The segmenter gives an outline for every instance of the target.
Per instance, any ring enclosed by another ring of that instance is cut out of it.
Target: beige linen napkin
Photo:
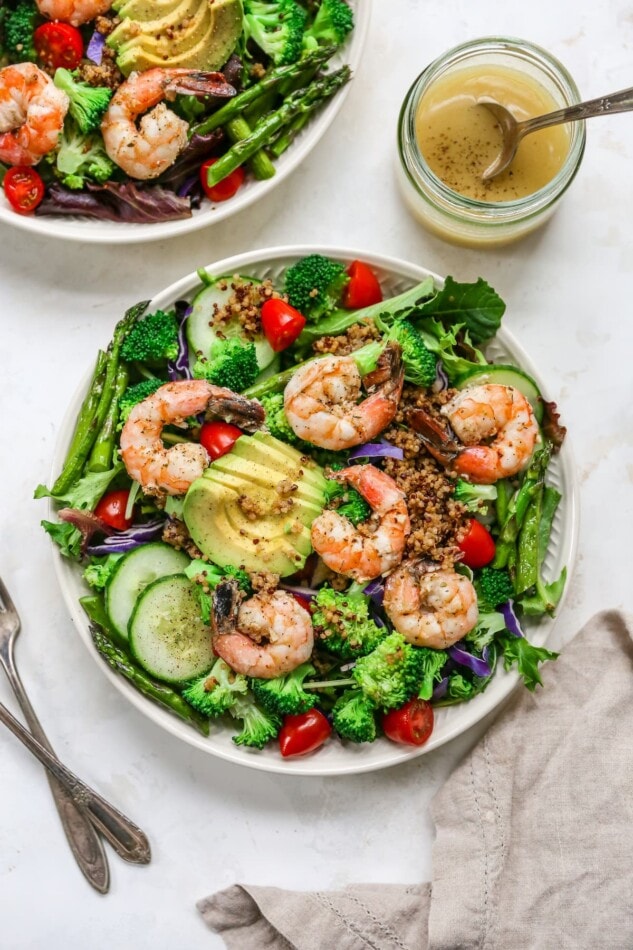
[[[206,924],[222,935],[229,950],[522,950],[578,948],[632,950],[633,938],[633,619],[612,611],[595,615],[557,660],[543,668],[544,689],[535,694],[519,688],[498,719],[433,800],[432,813],[438,833],[433,851],[433,883],[413,886],[354,885],[340,892],[300,893],[273,888],[236,885],[197,903]]]

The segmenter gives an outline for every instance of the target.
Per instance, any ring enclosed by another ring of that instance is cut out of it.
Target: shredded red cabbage
[[[176,306],[177,317],[180,321],[178,336],[178,354],[175,360],[168,361],[167,368],[168,377],[172,381],[176,381],[182,379],[191,379],[192,375],[189,363],[189,352],[186,334],[186,325],[188,316],[191,314],[193,307],[184,301],[177,301]]]
[[[442,699],[446,696],[448,688],[449,678],[448,676],[444,676],[436,685],[433,690],[432,696],[432,700],[438,700]]]
[[[105,35],[95,30],[90,39],[84,56],[93,63],[97,65],[101,65],[105,43]]]
[[[318,592],[316,589],[305,587],[298,585],[289,585],[280,583],[278,588],[294,594],[310,599],[316,596]]]
[[[459,646],[455,645],[448,649],[449,656],[457,663],[468,668],[478,677],[489,677],[492,672],[486,658],[480,658],[475,656]]]
[[[367,443],[356,448],[349,455],[349,460],[360,458],[375,458],[388,457],[403,461],[404,453],[402,449],[384,440],[377,443]]]
[[[383,604],[385,590],[384,589],[384,581],[379,578],[373,580],[363,589],[363,593],[367,596],[379,607]]]
[[[500,605],[498,609],[502,614],[507,628],[510,633],[516,637],[525,637],[514,609],[514,603],[512,598],[505,603]]]
[[[449,384],[448,377],[440,361],[438,361],[436,365],[436,379],[430,388],[434,393],[443,391],[448,388]]]
[[[159,519],[143,524],[134,525],[123,531],[118,531],[106,538],[100,544],[88,545],[87,552],[92,555],[105,555],[113,553],[125,553],[150,541],[155,540],[161,536],[165,525],[165,520]]]

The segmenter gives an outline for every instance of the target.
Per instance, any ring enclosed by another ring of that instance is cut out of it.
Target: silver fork
[[[103,894],[109,889],[109,872],[106,856],[97,829],[105,836],[121,857],[133,863],[146,864],[150,859],[150,848],[146,836],[134,823],[85,785],[59,762],[30,703],[17,671],[14,656],[14,644],[21,627],[19,616],[4,584],[0,578],[0,662],[6,673],[31,731],[30,735],[20,725],[5,706],[0,703],[0,719],[47,766],[49,783],[62,824],[71,848],[81,870],[91,885]]]

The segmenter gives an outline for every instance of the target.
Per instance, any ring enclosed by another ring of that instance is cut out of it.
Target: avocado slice
[[[171,68],[178,67],[203,70],[216,70],[224,64],[234,49],[242,32],[243,20],[242,0],[125,0],[113,5],[122,20],[108,37],[107,44],[117,52],[117,64],[125,76],[134,70],[143,71],[154,67]]]
[[[191,537],[203,553],[220,566],[241,567],[248,571],[269,571],[286,577],[301,568],[312,550],[310,526],[325,506],[326,481],[320,469],[312,463],[308,465],[301,453],[267,434],[259,432],[254,435],[240,437],[231,451],[217,460],[190,486],[184,501],[183,516]],[[288,481],[298,487],[287,494],[279,486]]]

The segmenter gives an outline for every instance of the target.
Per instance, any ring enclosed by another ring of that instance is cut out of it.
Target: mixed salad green
[[[158,7],[145,0],[5,0],[0,6],[0,90],[10,107],[0,105],[0,179],[11,208],[22,214],[87,216],[96,219],[144,223],[185,218],[203,203],[230,200],[249,178],[264,180],[275,176],[275,162],[288,149],[314,114],[351,79],[349,66],[332,69],[330,61],[345,44],[355,25],[352,7],[344,0],[163,0]]]
[[[482,350],[500,326],[505,304],[483,279],[467,285],[448,278],[440,290],[431,277],[386,300],[374,271],[360,260],[349,265],[313,253],[289,266],[276,285],[247,276],[200,275],[201,285],[191,301],[178,301],[172,310],[148,313],[146,301],[131,308],[117,325],[107,350],[99,353],[63,467],[51,489],[39,485],[35,496],[55,499],[58,520],[41,522],[64,556],[80,562],[90,592],[80,600],[91,621],[94,644],[105,661],[143,693],[204,733],[237,719],[236,744],[259,749],[278,738],[283,756],[307,753],[329,741],[368,743],[381,736],[417,746],[429,738],[435,706],[466,702],[487,688],[498,664],[516,668],[529,690],[541,683],[538,664],[557,655],[528,641],[521,619],[554,612],[566,578],[546,579],[543,568],[560,493],[547,482],[548,464],[565,436],[554,405],[544,401],[535,382],[518,367],[489,363]],[[442,648],[421,643],[400,630],[385,601],[385,574],[360,582],[332,571],[313,551],[310,526],[323,510],[334,510],[340,520],[367,539],[377,527],[370,499],[336,475],[352,466],[382,468],[405,491],[412,527],[402,563],[416,563],[419,573],[447,570],[472,584],[478,610],[466,635]],[[297,372],[329,353],[355,362],[371,394],[385,353],[395,348],[401,359],[405,385],[393,420],[374,441],[343,450],[320,447],[296,436],[283,394]],[[260,415],[248,435],[230,420],[196,415],[164,426],[161,447],[201,445],[209,455],[201,476],[179,493],[131,478],[119,451],[122,430],[138,419],[169,381],[176,386],[198,378],[241,394]],[[518,473],[480,484],[454,470],[463,445],[443,421],[442,407],[457,394],[485,386],[505,387],[526,397],[539,430],[534,450]],[[281,675],[254,676],[233,667],[214,648],[229,599],[234,607],[273,596],[284,590],[306,611],[315,646],[306,658]],[[419,480],[438,489],[420,508]],[[436,511],[434,548],[427,544],[425,525]]]

